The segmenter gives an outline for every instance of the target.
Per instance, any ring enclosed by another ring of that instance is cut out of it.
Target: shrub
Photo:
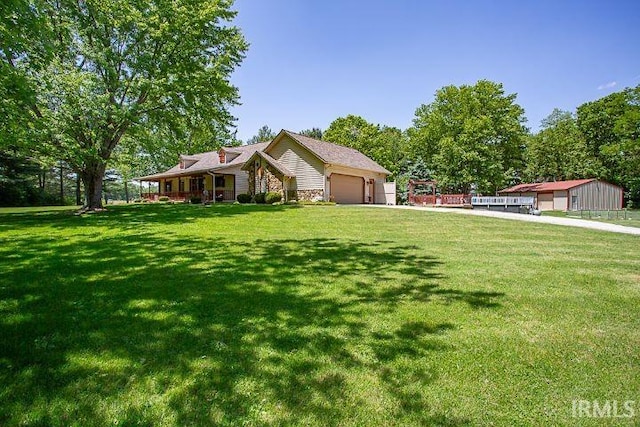
[[[190,203],[193,204],[200,204],[202,202],[202,198],[197,196],[194,196],[190,198]]]
[[[277,192],[267,192],[265,196],[265,203],[270,204],[277,203],[275,202],[280,202],[282,198],[281,194]]]
[[[133,202],[136,203],[141,203],[142,201],[142,199],[138,198],[136,199],[134,199]]]
[[[252,198],[250,194],[242,193],[244,194],[238,194],[237,197],[237,201],[240,203],[250,203]]]
[[[266,203],[265,202],[266,193],[257,193],[254,198],[255,203],[262,204]]]
[[[168,196],[160,196],[158,199],[158,201],[163,202],[168,202],[170,200]]]

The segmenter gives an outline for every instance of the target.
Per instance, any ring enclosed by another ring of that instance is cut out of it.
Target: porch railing
[[[156,201],[163,196],[169,197],[170,200],[179,201],[189,200],[192,197],[204,198],[203,192],[181,191],[176,191],[174,192],[165,192],[161,193],[155,192],[142,192],[142,198]],[[215,190],[216,201],[234,201],[235,199],[233,190]],[[214,196],[210,190],[208,193],[207,200],[212,201]]]

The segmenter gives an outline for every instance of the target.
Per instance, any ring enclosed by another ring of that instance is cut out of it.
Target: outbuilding
[[[562,181],[539,183],[521,184],[499,191],[500,195],[523,196],[529,196],[534,197],[534,204],[536,208],[543,211],[558,210],[564,211],[573,210],[615,210],[623,208],[623,189],[616,185],[593,178],[594,179],[586,179]]]

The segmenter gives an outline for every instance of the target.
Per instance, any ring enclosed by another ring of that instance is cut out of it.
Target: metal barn
[[[623,189],[613,184],[595,179],[582,179],[578,180],[561,181],[541,183],[521,184],[500,191],[500,195],[525,196],[535,197],[535,207],[541,211],[556,210],[615,210],[623,208]]]

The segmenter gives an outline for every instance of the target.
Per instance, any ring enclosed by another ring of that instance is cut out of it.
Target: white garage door
[[[364,202],[364,182],[362,177],[353,176],[338,174],[331,174],[331,197],[336,203],[347,204],[360,204]]]

